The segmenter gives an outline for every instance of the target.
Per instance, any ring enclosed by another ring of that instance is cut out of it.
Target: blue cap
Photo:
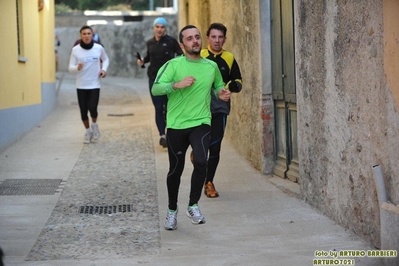
[[[153,27],[154,26],[157,24],[161,24],[166,27],[167,25],[167,24],[166,20],[162,17],[159,17],[155,19],[153,23]]]

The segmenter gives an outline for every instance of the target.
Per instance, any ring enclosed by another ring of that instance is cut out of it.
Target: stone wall
[[[373,179],[372,166],[378,164],[384,165],[386,182],[392,200],[398,201],[398,188],[399,158],[398,154],[399,146],[399,118],[392,94],[386,82],[384,70],[384,45],[383,6],[382,1],[309,1],[295,0],[296,48],[298,113],[298,130],[301,184],[301,191],[304,199],[344,226],[352,229],[378,247],[380,238],[379,223],[379,210],[375,185]]]
[[[151,15],[143,16],[143,21],[131,22],[125,22],[118,26],[112,22],[124,20],[122,16],[92,16],[88,17],[81,13],[75,14],[56,16],[56,31],[61,41],[61,45],[58,49],[59,71],[67,72],[70,54],[72,48],[75,41],[80,38],[79,33],[81,26],[86,25],[88,20],[103,20],[109,23],[95,26],[107,53],[110,59],[110,65],[108,69],[107,74],[114,76],[142,78],[146,78],[146,70],[137,66],[135,54],[138,52],[144,57],[146,53],[146,41],[153,37],[153,22],[156,17],[161,16],[165,17],[168,22],[167,33],[176,38],[178,34],[177,23],[177,19],[176,15],[170,15],[159,13],[155,13]]]

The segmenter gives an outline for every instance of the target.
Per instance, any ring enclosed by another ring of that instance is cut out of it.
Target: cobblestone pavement
[[[46,225],[28,256],[27,260],[85,259],[124,258],[129,258],[139,255],[159,254],[160,242],[157,191],[154,158],[150,128],[140,127],[134,128],[130,125],[122,128],[102,131],[101,142],[89,145],[85,145],[74,168]],[[106,214],[79,214],[80,207],[89,206],[118,206],[121,205],[132,205],[131,211]]]

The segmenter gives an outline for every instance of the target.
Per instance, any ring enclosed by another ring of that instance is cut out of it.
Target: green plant
[[[107,9],[104,10],[111,11],[130,11],[132,10],[130,5],[126,4],[120,4],[116,5],[112,5],[105,8]]]
[[[59,14],[73,12],[73,10],[68,6],[62,3],[60,4],[55,4],[55,14]]]

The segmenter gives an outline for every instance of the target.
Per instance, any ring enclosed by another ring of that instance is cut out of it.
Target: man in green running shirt
[[[205,219],[200,210],[198,205],[206,175],[207,159],[210,136],[211,112],[210,113],[211,91],[223,101],[228,101],[230,97],[230,91],[225,89],[221,74],[216,63],[200,56],[202,42],[199,30],[194,25],[188,25],[181,30],[179,36],[180,47],[185,51],[185,56],[178,57],[170,60],[161,67],[152,88],[152,95],[168,95],[167,126],[167,133],[169,164],[169,171],[167,176],[168,202],[168,208],[164,227],[168,230],[173,230],[177,228],[178,198],[180,179],[184,169],[186,152],[190,144],[193,150],[194,160],[194,168],[191,178],[191,186],[189,202],[186,214],[191,220],[192,224],[205,224]]]

